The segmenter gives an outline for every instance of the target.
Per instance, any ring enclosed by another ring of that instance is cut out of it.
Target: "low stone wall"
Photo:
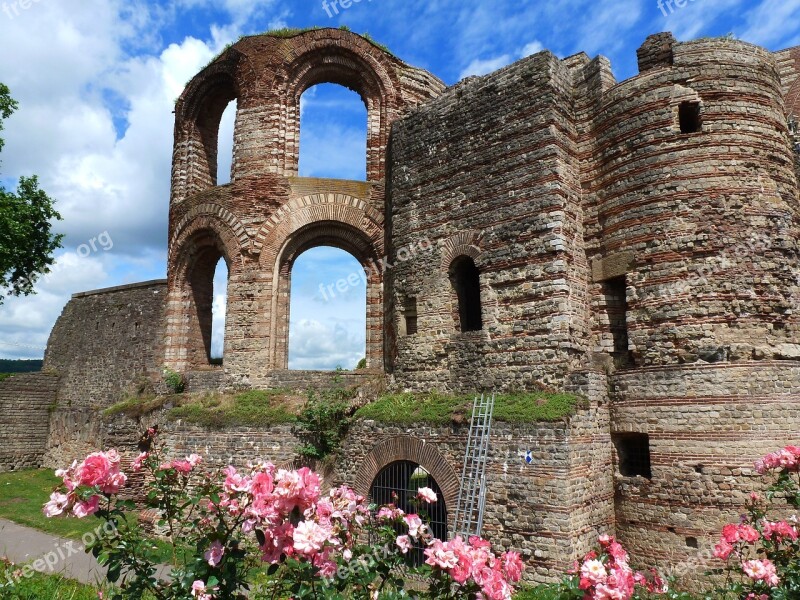
[[[74,460],[82,458],[88,454],[104,447],[106,436],[106,427],[102,420],[102,416],[97,410],[89,408],[74,408],[67,405],[63,406],[59,405],[48,415],[49,423],[49,434],[45,438],[42,446],[43,458],[41,466],[54,469],[63,468],[71,464]]]
[[[599,533],[614,533],[612,478],[610,468],[611,455],[602,426],[608,424],[607,406],[595,405],[572,418],[561,422],[517,425],[496,422],[493,426],[487,469],[487,494],[484,535],[503,548],[521,551],[527,565],[526,582],[535,583],[551,582],[572,565],[572,561],[589,550]],[[368,493],[370,483],[382,468],[398,460],[410,460],[423,465],[442,487],[451,521],[456,508],[454,500],[437,476],[445,467],[436,465],[440,456],[460,481],[469,428],[468,424],[443,426],[415,425],[395,426],[369,421],[359,421],[351,428],[336,467],[337,483],[351,483],[361,493]]]
[[[487,497],[484,535],[503,548],[520,550],[528,566],[527,582],[551,582],[591,546],[599,532],[614,532],[610,443],[608,439],[608,404],[596,402],[573,417],[555,423],[513,424],[494,422],[487,471]],[[146,427],[159,424],[162,442],[168,447],[170,456],[181,457],[194,452],[201,454],[209,465],[242,467],[259,458],[283,467],[295,464],[298,441],[288,424],[268,428],[232,427],[222,430],[203,427],[180,421],[166,421],[164,410],[138,419],[116,416],[95,428],[85,427],[86,435],[70,444],[58,444],[59,465],[64,465],[97,447],[116,447],[131,457],[136,454],[136,442]],[[469,424],[398,426],[360,419],[352,424],[335,465],[325,475],[329,485],[348,484],[367,495],[376,474],[395,460],[412,460],[429,470],[443,490],[452,528],[458,490],[469,429]],[[54,416],[54,428],[66,431],[70,424],[83,428],[81,412],[58,411]],[[599,381],[593,374],[583,380],[588,387]],[[92,448],[88,443],[98,434],[103,439]]]
[[[51,333],[45,358],[45,369],[57,372],[61,375],[59,397],[61,404],[73,407],[104,408],[117,402],[122,392],[144,379],[158,380],[163,363],[164,317],[166,294],[166,281],[153,281],[76,294],[65,307]]]
[[[37,468],[42,466],[49,430],[49,413],[55,405],[59,380],[58,376],[41,373],[29,373],[16,375],[0,382],[0,429],[3,433],[0,448],[0,472],[29,468]]]

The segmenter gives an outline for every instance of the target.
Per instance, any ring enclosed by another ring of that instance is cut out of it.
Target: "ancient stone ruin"
[[[291,265],[307,249],[322,245],[346,249],[364,266],[367,283],[367,370],[343,375],[353,382],[379,376],[393,390],[458,392],[551,389],[581,394],[588,402],[575,416],[553,423],[497,425],[490,452],[486,536],[524,552],[532,581],[550,580],[590,547],[599,532],[615,532],[635,556],[663,565],[695,561],[756,483],[752,460],[800,437],[800,136],[800,47],[776,53],[730,38],[677,43],[671,34],[652,35],[638,51],[639,75],[617,83],[606,58],[578,54],[561,60],[546,50],[484,77],[471,77],[448,89],[437,77],[406,64],[363,37],[344,31],[320,28],[288,37],[268,34],[243,38],[192,79],[176,106],[167,280],[76,294],[52,331],[43,374],[13,377],[0,385],[1,469],[56,465],[131,433],[99,413],[143,380],[159,383],[164,366],[186,375],[190,391],[325,385],[326,374],[287,371]],[[333,476],[367,494],[383,469],[400,461],[421,465],[436,479],[448,509],[454,509],[468,429],[464,425],[406,427],[361,420],[351,428]],[[299,100],[305,89],[325,81],[358,91],[368,110],[367,181],[299,178]],[[256,455],[279,462],[292,460],[295,441],[289,427],[206,429],[178,422],[166,436],[177,453],[197,450],[223,461],[243,461]],[[224,366],[210,361],[212,278],[220,256],[230,268]],[[217,137],[222,111],[234,98],[238,102],[231,184],[217,186]]]

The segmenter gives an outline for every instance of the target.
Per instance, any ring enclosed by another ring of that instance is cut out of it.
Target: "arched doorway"
[[[379,506],[393,504],[407,513],[418,513],[424,522],[428,523],[433,537],[444,540],[448,539],[448,519],[447,506],[441,489],[433,477],[424,467],[413,461],[401,460],[392,463],[383,468],[371,483],[369,496],[371,501]],[[421,565],[425,560],[423,544],[417,543],[409,553],[408,562],[416,566]],[[437,494],[437,502],[430,504],[417,500],[416,496],[420,488],[430,488]],[[403,533],[400,528],[397,533]]]
[[[277,255],[272,284],[277,293],[272,296],[272,330],[270,349],[274,368],[289,369],[289,337],[291,310],[292,272],[296,261],[308,250],[324,246],[342,250],[354,257],[360,267],[349,274],[344,280],[345,287],[364,285],[366,295],[365,326],[365,355],[367,368],[377,368],[383,365],[383,344],[382,331],[383,309],[383,278],[378,251],[374,239],[349,223],[341,221],[319,220],[304,226],[289,235]],[[318,290],[321,283],[328,296],[338,293],[340,281],[329,282],[326,278],[316,285]],[[327,210],[337,210],[328,203]]]
[[[289,350],[288,369],[293,370],[317,370],[354,369],[366,355],[366,272],[354,256],[336,247],[320,246],[306,251],[294,262],[290,276],[291,282],[289,325]]]

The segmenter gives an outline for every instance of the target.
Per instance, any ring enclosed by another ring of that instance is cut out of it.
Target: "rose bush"
[[[585,555],[581,562],[576,562],[570,572],[571,576],[553,588],[553,597],[562,600],[627,600],[643,598],[667,593],[667,584],[653,568],[645,574],[634,570],[629,566],[629,554],[615,538],[607,535],[601,535],[598,539],[599,547]]]
[[[725,562],[726,582],[717,592],[720,597],[753,600],[784,600],[800,598],[800,530],[797,514],[782,519],[777,514],[800,508],[800,447],[788,446],[755,462],[757,472],[772,479],[769,490],[765,498],[753,493],[746,505],[746,513],[739,524],[728,524],[723,528],[720,539],[714,550],[714,556]],[[776,506],[776,499],[781,499],[790,509]]]
[[[142,452],[132,464],[132,470],[146,472],[146,505],[158,511],[158,525],[173,545],[174,563],[168,578],[159,578],[152,546],[141,534],[133,516],[137,509],[133,502],[118,497],[129,479],[120,469],[120,456],[116,451],[96,452],[58,473],[63,482],[43,509],[49,517],[70,514],[81,519],[91,514],[112,524],[111,533],[87,548],[108,568],[108,581],[117,584],[112,600],[139,598],[147,592],[159,600],[186,599],[211,600],[248,597],[253,598],[337,599],[352,598],[369,600],[411,597],[404,587],[407,575],[419,575],[432,581],[429,591],[415,597],[509,600],[524,568],[517,552],[493,553],[490,543],[478,537],[445,541],[434,539],[419,514],[407,514],[394,505],[375,507],[344,485],[323,495],[320,476],[308,469],[284,470],[267,463],[256,463],[241,471],[231,466],[216,471],[204,468],[201,456],[193,455],[177,460],[164,460],[153,429],[141,441]],[[405,559],[414,546],[424,548],[425,565],[411,568]],[[416,492],[419,505],[438,501],[434,491],[424,487]],[[259,579],[259,587],[251,589],[252,580]]]

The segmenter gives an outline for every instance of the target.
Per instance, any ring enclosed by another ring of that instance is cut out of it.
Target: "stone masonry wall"
[[[765,358],[787,359],[800,355],[797,274],[800,267],[800,208],[793,150],[788,133],[782,87],[775,56],[762,48],[735,40],[709,39],[672,44],[671,52],[657,64],[640,54],[642,74],[607,89],[595,97],[594,118],[584,143],[589,166],[585,173],[587,216],[587,247],[595,285],[617,276],[626,277],[629,346],[635,365],[751,360]],[[695,106],[700,120],[696,131],[681,131],[680,107]],[[602,314],[603,295],[597,288],[592,302],[595,315]]]
[[[29,374],[19,374],[0,382],[0,432],[2,436],[0,447],[0,472],[41,467],[49,433],[49,414],[55,405],[59,380],[58,376],[44,373],[33,373]]]
[[[684,563],[689,566],[687,576],[699,576],[713,564],[698,564],[697,556],[712,550],[723,524],[736,521],[750,492],[764,490],[763,482],[754,471],[753,464],[756,459],[790,443],[800,443],[800,361],[766,362],[757,365],[738,364],[656,367],[618,374],[612,379],[614,388],[611,418],[612,435],[634,432],[649,434],[652,479],[621,476],[617,465],[615,477],[617,534],[634,555],[644,563],[666,566]]]
[[[211,283],[216,262],[224,258],[229,270],[225,349],[225,376],[235,385],[267,386],[272,371],[287,369],[290,274],[296,257],[319,244],[338,247],[352,254],[369,274],[367,281],[367,365],[374,369],[383,369],[383,323],[384,306],[382,272],[373,268],[386,254],[384,242],[386,148],[392,123],[412,107],[439,94],[446,86],[434,76],[403,62],[359,35],[336,29],[319,29],[290,36],[263,35],[247,36],[222,53],[189,83],[176,105],[168,264],[169,293],[165,363],[181,372],[208,367],[211,332]],[[318,83],[340,84],[358,92],[367,109],[367,182],[298,177],[301,94]],[[235,99],[237,103],[231,185],[217,186],[217,138],[222,111]]]
[[[613,495],[610,471],[610,450],[601,427],[608,422],[608,405],[592,404],[591,408],[565,422],[518,425],[494,422],[487,466],[487,496],[484,535],[502,547],[521,551],[528,568],[525,580],[536,583],[551,581],[571,566],[572,561],[589,550],[598,533],[613,533],[614,519],[610,500]],[[365,465],[373,464],[370,454],[377,451],[382,458],[375,466],[379,469],[389,465],[392,460],[410,460],[418,462],[436,476],[431,464],[417,458],[416,441],[421,440],[428,453],[442,456],[459,480],[469,431],[468,425],[434,426],[423,425],[397,426],[359,420],[351,429],[343,447],[336,471],[337,482],[358,483],[372,479],[375,468],[368,468],[369,475],[363,480]],[[400,438],[394,452],[386,456],[379,449],[390,440]],[[451,497],[447,508],[451,519],[455,511],[455,503]],[[369,489],[357,489],[366,494]]]
[[[390,152],[392,166],[389,188],[392,252],[414,247],[422,237],[434,243],[431,251],[418,253],[392,270],[388,288],[387,339],[397,346],[387,348],[389,365],[400,388],[456,390],[530,388],[542,383],[559,386],[576,363],[575,357],[586,351],[589,337],[586,286],[588,269],[582,242],[583,236],[573,115],[572,72],[550,52],[542,52],[488,76],[468,79],[418,109],[395,125]],[[450,270],[455,258],[472,257],[479,271],[483,330],[461,333]],[[403,307],[415,299],[418,331],[404,336]]]
[[[56,372],[61,376],[58,393],[59,408],[105,408],[117,402],[121,394],[143,378],[159,379],[162,367],[166,281],[155,281],[74,295],[61,314],[51,334],[43,368]]]
[[[608,434],[608,405],[595,402],[572,418],[560,422],[517,425],[495,422],[493,429],[487,473],[487,509],[484,533],[498,544],[521,551],[529,567],[527,577],[530,582],[550,581],[570,565],[571,561],[587,551],[598,534],[612,532],[614,527]],[[161,431],[161,441],[168,448],[170,456],[179,457],[195,452],[201,454],[209,465],[221,467],[230,463],[243,469],[248,462],[260,459],[285,467],[296,465],[298,440],[288,424],[268,428],[232,427],[223,430],[206,428],[178,421],[167,421],[162,411],[137,419],[116,416],[97,422],[95,447],[115,447],[126,453],[125,462],[136,454],[135,443],[147,427],[158,424]],[[438,477],[443,472],[449,476],[436,480],[445,490],[451,524],[469,429],[468,425],[432,426],[421,424],[402,427],[361,420],[351,426],[336,463],[326,476],[329,485],[349,484],[367,495],[374,474],[362,485],[367,456],[400,435],[407,441],[397,447],[396,460],[415,460]],[[85,449],[74,445],[74,456],[62,449],[52,466],[62,466],[83,455]],[[586,390],[599,380],[595,374],[583,374]],[[415,452],[424,447],[427,458],[434,457],[435,465]],[[375,463],[379,469],[388,464]]]

